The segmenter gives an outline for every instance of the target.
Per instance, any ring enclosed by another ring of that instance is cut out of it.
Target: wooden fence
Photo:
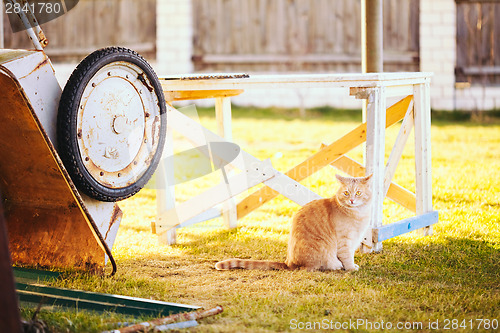
[[[492,3],[477,1],[457,1],[457,53],[456,78],[458,82],[467,82],[488,85],[500,84],[500,3]]]
[[[256,71],[361,72],[361,14],[360,1],[344,0],[193,0],[194,48],[193,58],[196,70],[211,71]],[[384,71],[419,71],[419,0],[384,0]]]
[[[61,61],[80,60],[89,53],[101,47],[113,45],[125,46],[134,49],[150,60],[155,58],[156,44],[156,0],[80,0],[76,7],[62,16],[41,26],[49,40],[49,45],[45,50],[52,60]],[[6,15],[4,17],[4,42],[6,48],[32,48],[25,31],[13,33]]]

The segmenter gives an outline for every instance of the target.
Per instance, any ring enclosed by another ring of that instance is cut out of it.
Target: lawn
[[[456,328],[463,332],[495,331],[499,327],[500,313],[500,118],[472,119],[455,119],[448,114],[434,113],[432,129],[433,204],[440,217],[431,237],[408,234],[384,242],[382,252],[355,256],[361,270],[355,273],[290,271],[216,271],[213,266],[218,260],[233,257],[284,261],[290,221],[298,206],[283,197],[278,197],[240,221],[237,229],[226,230],[219,219],[178,230],[178,243],[173,246],[159,245],[149,226],[155,215],[155,190],[145,189],[132,198],[120,203],[124,215],[113,251],[118,267],[118,273],[112,278],[78,273],[66,273],[57,286],[176,302],[210,308],[220,304],[225,308],[222,314],[202,320],[191,332],[259,332],[292,331],[298,328],[338,328],[342,331],[376,331],[381,328],[396,330],[399,326],[429,332]],[[333,142],[360,122],[360,112],[323,109],[310,110],[308,120],[300,119],[296,110],[235,108],[233,120],[234,141],[250,153],[262,159],[269,158],[277,169],[286,171],[319,149],[320,144]],[[40,317],[48,322],[54,332],[99,332],[113,327],[113,323],[131,319],[109,314],[90,314],[83,312],[50,312],[42,309]],[[302,183],[323,196],[330,196],[336,191],[335,170],[327,167]],[[395,176],[395,182],[414,190],[414,162],[411,138]],[[178,199],[183,201],[219,180],[221,174],[213,174],[176,187]],[[407,211],[388,201],[384,209],[384,224],[411,216]],[[216,125],[212,110],[198,110],[201,122],[213,130]],[[386,145],[387,158],[398,131],[397,125],[388,130]],[[190,148],[178,136],[176,150]],[[361,161],[363,150],[357,149],[349,155]],[[28,317],[34,310],[23,307],[23,314]]]

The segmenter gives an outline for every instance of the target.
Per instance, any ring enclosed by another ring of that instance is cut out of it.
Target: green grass
[[[150,223],[155,217],[155,192],[147,189],[120,204],[124,215],[113,252],[118,264],[118,273],[113,278],[68,272],[58,286],[210,307],[220,304],[226,310],[220,315],[202,320],[191,332],[262,332],[289,331],[301,323],[339,325],[360,319],[375,325],[382,322],[396,326],[398,322],[422,324],[423,331],[430,332],[429,323],[439,321],[439,331],[443,331],[447,320],[456,319],[470,328],[459,331],[494,331],[476,328],[482,323],[476,319],[500,320],[500,119],[494,114],[482,119],[434,113],[432,130],[433,203],[440,216],[440,222],[434,228],[434,235],[426,238],[411,233],[386,241],[382,252],[355,256],[361,270],[355,273],[290,271],[216,271],[213,267],[218,260],[231,257],[278,260],[284,260],[291,216],[299,207],[280,196],[243,219],[236,230],[225,230],[220,219],[178,230],[178,244],[173,246],[158,245],[156,238],[150,231]],[[298,110],[278,109],[252,109],[235,107],[233,127],[235,141],[244,149],[262,159],[270,158],[276,168],[284,172],[318,150],[321,142],[332,142],[354,127],[361,120],[360,112],[344,111],[335,112],[327,108],[312,109],[307,120],[298,119]],[[46,320],[55,332],[97,332],[111,328],[113,323],[131,319],[109,314],[101,315],[82,312],[51,312],[44,309],[39,316]],[[335,192],[334,169],[326,168],[302,183],[321,195],[328,196]],[[412,138],[410,139],[395,176],[395,182],[414,190]],[[219,180],[220,174],[213,174],[176,187],[179,200],[186,200]],[[385,224],[412,215],[387,200],[384,210]],[[202,109],[198,113],[203,124],[214,130],[215,122],[212,110]],[[387,131],[387,157],[399,129],[395,126]],[[362,150],[357,149],[349,155],[361,160]],[[23,315],[28,318],[34,310],[23,307]],[[363,325],[356,331],[378,331]],[[178,149],[189,147],[176,137],[180,143]],[[350,325],[344,331],[353,331]]]

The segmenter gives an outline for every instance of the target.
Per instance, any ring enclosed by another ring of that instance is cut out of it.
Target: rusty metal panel
[[[92,216],[99,231],[109,248],[112,248],[115,241],[121,220],[123,214],[118,205],[112,202],[102,202],[89,197],[84,194],[80,194],[84,201],[86,210]]]
[[[114,265],[110,250],[85,205],[66,172],[50,140],[44,130],[25,92],[13,74],[5,66],[0,66],[0,141],[0,189],[4,193],[5,215],[8,227],[10,246],[13,262],[19,264],[59,267],[75,267],[89,269],[100,269],[104,264],[105,254],[109,256]]]
[[[5,50],[0,50],[0,64],[11,72],[22,88],[45,132],[53,144],[57,143],[56,134],[57,111],[62,90],[57,81],[54,70],[50,61],[43,52],[22,50]]]

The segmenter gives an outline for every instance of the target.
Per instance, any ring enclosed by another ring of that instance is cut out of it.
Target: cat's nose
[[[350,203],[353,204],[354,202],[353,198],[352,200],[351,198]]]

